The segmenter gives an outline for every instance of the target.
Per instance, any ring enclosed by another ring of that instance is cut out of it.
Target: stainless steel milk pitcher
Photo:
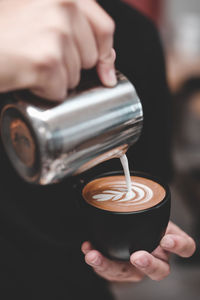
[[[71,92],[63,103],[48,103],[27,92],[18,92],[11,94],[6,105],[2,110],[1,119],[1,133],[4,146],[9,157],[14,167],[21,177],[29,182],[44,185],[54,183],[60,181],[63,177],[78,174],[104,161],[112,158],[119,157],[126,152],[129,146],[137,141],[142,128],[143,113],[141,104],[134,87],[123,74],[117,73],[118,81],[116,86],[112,88],[104,87],[97,78],[93,77],[82,82],[77,89]]]

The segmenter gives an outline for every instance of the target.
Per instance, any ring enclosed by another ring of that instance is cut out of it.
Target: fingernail
[[[108,71],[106,78],[107,84],[111,86],[115,86],[117,84],[117,80],[116,76],[115,71],[116,70],[112,69]]]
[[[139,267],[140,267],[144,268],[149,266],[149,262],[150,263],[148,258],[144,257],[140,257],[142,258],[137,259],[134,261],[132,262]]]
[[[101,264],[101,258],[99,256],[95,257],[95,258],[91,260],[91,263],[96,266],[100,266]]]
[[[175,245],[175,243],[173,239],[169,237],[164,237],[161,242],[161,247],[170,249],[174,247]]]

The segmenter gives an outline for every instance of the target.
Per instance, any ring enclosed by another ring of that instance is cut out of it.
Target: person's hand
[[[100,6],[93,0],[17,0],[2,0],[0,3],[0,35],[1,39],[0,54],[0,92],[5,92],[17,89],[30,89],[36,94],[47,99],[60,100],[66,97],[67,90],[76,87],[79,81],[81,69],[89,69],[96,66],[98,74],[103,84],[108,86],[112,86],[116,84],[116,78],[114,69],[115,53],[113,49],[114,22]]]
[[[84,254],[86,263],[92,267],[96,273],[105,279],[110,281],[127,282],[137,282],[142,280],[146,275],[153,280],[159,281],[163,279],[168,276],[170,272],[169,259],[170,253],[174,253],[182,257],[190,257],[194,253],[195,249],[195,243],[193,239],[184,232],[177,226],[170,221],[165,235],[161,241],[160,244],[151,254],[145,251],[138,251],[132,254],[130,258],[130,262],[119,262],[110,260],[104,257],[99,251],[95,250],[89,242],[84,242],[82,245],[82,251]]]

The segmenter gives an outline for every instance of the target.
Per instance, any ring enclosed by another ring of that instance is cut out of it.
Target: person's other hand
[[[113,261],[106,258],[98,251],[93,248],[90,242],[84,242],[82,245],[82,251],[84,254],[86,263],[92,267],[96,273],[105,279],[110,281],[125,282],[137,282],[142,280],[146,275],[153,280],[159,281],[163,279],[168,276],[170,272],[169,259],[170,253],[174,253],[182,257],[190,257],[194,253],[195,249],[195,243],[193,239],[184,232],[177,226],[170,221],[165,235],[161,241],[160,244],[151,254],[145,251],[138,251],[132,254],[129,262],[123,262]]]
[[[80,79],[80,73],[81,69],[89,69],[96,66],[100,78],[103,84],[110,86],[116,85],[116,78],[114,69],[115,53],[113,47],[114,22],[100,6],[93,0],[42,0],[17,0],[4,0],[0,2],[0,34],[1,38],[0,57],[0,92],[5,92],[17,89],[30,89],[36,94],[47,99],[60,100],[66,98],[67,90],[76,87]]]

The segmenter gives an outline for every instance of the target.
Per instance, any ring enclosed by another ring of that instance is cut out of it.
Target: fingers
[[[97,66],[97,71],[103,84],[110,86],[116,84],[116,79],[114,71],[114,65],[115,55],[112,49],[113,43],[114,23],[104,10],[93,0],[79,0],[73,1],[69,0],[37,1],[26,1],[26,5],[19,5],[16,7],[15,14],[12,13],[8,4],[3,5],[4,17],[1,21],[2,29],[6,34],[1,44],[4,45],[3,52],[6,58],[5,67],[3,63],[1,70],[2,82],[5,82],[5,78],[9,78],[6,84],[6,90],[21,89],[29,89],[38,96],[52,100],[61,100],[65,99],[68,89],[72,89],[78,84],[80,77],[80,72],[82,68],[87,69]],[[13,31],[12,23],[17,24]],[[5,85],[1,85],[0,90],[4,86]],[[18,67],[20,64],[20,73]],[[26,21],[28,16],[29,22]],[[13,39],[13,36],[18,37]]]
[[[67,74],[65,69],[64,66],[52,61],[52,63],[50,62],[44,63],[40,66],[38,66],[39,70],[35,73],[37,73],[37,77],[36,81],[31,89],[32,92],[38,96],[46,99],[55,101],[55,100],[59,101],[64,100],[67,94]]]
[[[195,252],[196,246],[194,241],[192,238],[185,234],[184,236],[176,234],[166,234],[161,241],[160,246],[164,249],[171,252],[176,254],[182,257],[190,257]]]
[[[106,258],[98,251],[93,249],[90,243],[89,242],[85,242],[82,246],[82,250],[85,255],[85,259],[86,263],[92,267],[96,273],[105,279],[110,281],[127,282],[137,282],[142,280],[144,276],[145,275],[132,266],[129,262],[125,262],[113,261]]]
[[[67,75],[68,81],[68,88],[71,89],[75,88],[78,84],[80,80],[81,60],[78,50],[75,44],[71,38],[67,39],[66,38],[64,42],[63,40],[64,47],[63,56],[64,64],[66,68]]]
[[[91,243],[87,241],[83,243],[81,249],[84,254],[86,254],[90,251],[94,249],[91,244]]]
[[[163,279],[169,275],[170,271],[170,267],[168,262],[170,253],[174,253],[178,255],[183,257],[187,257],[191,256],[194,252],[196,248],[194,240],[183,231],[177,226],[171,222],[170,222],[167,229],[167,233],[160,242],[160,246],[157,247],[151,254],[145,251],[139,251],[132,254],[130,258],[130,263],[125,262],[118,262],[112,261],[102,256],[98,251],[94,250],[92,246],[89,242],[85,242],[82,246],[82,250],[85,255],[85,261],[91,266],[92,266],[96,273],[108,280],[125,282],[130,281],[140,281],[145,275],[154,280],[159,281]]]
[[[72,29],[73,34],[73,38],[78,50],[80,57],[81,63],[81,67],[84,69],[88,69],[92,68],[96,65],[98,58],[98,53],[95,36],[93,32],[92,28],[87,19],[82,13],[81,11],[77,9],[73,9],[70,13],[70,18]]]
[[[112,19],[95,1],[88,0],[84,1],[80,1],[79,4],[82,10],[87,17],[92,27],[96,40],[98,51],[98,56],[97,71],[101,81],[107,86],[113,86],[117,83],[115,72],[114,61],[115,63],[115,53],[113,49],[113,39],[115,27],[114,21]],[[91,13],[92,10],[92,15]]]
[[[114,65],[115,60],[116,56],[114,49],[111,49],[110,52],[107,57],[104,57],[104,59],[100,59],[98,62],[97,67],[97,72],[100,79],[104,85],[108,86],[112,86],[116,85],[117,81],[116,76]]]
[[[118,262],[112,261],[108,259],[101,255],[98,251],[94,250],[92,250],[87,253],[85,257],[85,260],[88,265],[92,266],[96,273],[98,274],[104,278],[111,281],[126,282],[137,282],[141,280],[144,276],[144,275],[140,273],[128,262]]]
[[[172,222],[169,222],[166,234],[163,238],[160,243],[160,245],[163,249],[176,254],[183,257],[190,257],[195,252],[196,248],[196,246],[194,240],[186,233],[176,225]]]
[[[36,53],[34,60],[35,80],[31,87],[32,92],[41,97],[51,100],[64,100],[67,94],[67,90],[76,87],[79,82],[81,69],[88,69],[97,66],[97,72],[102,83],[109,86],[116,84],[116,79],[114,67],[115,53],[112,48],[113,38],[113,22],[111,19],[95,1],[89,0],[84,1],[80,1],[84,9],[80,9],[79,2],[63,1],[61,6],[56,2],[52,2],[55,6],[50,7],[49,10],[52,14],[50,20],[48,17],[48,27],[45,22],[46,30],[45,39],[39,40],[40,49]]]
[[[152,255],[157,258],[167,262],[169,261],[171,253],[170,252],[165,250],[159,245],[151,254]]]
[[[169,221],[168,226],[166,232],[166,234],[175,234],[180,235],[185,237],[189,235],[185,232],[179,227],[171,221]]]
[[[96,273],[108,280],[114,281],[125,282],[137,282],[142,280],[146,275],[153,280],[159,281],[163,279],[168,276],[170,272],[170,268],[168,263],[156,257],[145,251],[140,251],[133,253],[130,259],[130,263],[128,262],[120,262],[112,261],[102,256],[98,251],[94,250],[89,242],[85,242],[82,246],[82,250],[85,255],[85,260],[88,265],[92,266]]]
[[[139,251],[132,254],[130,260],[133,265],[146,275],[153,280],[159,281],[163,279],[168,276],[170,272],[170,268],[168,263],[153,256],[149,253],[145,251]]]

